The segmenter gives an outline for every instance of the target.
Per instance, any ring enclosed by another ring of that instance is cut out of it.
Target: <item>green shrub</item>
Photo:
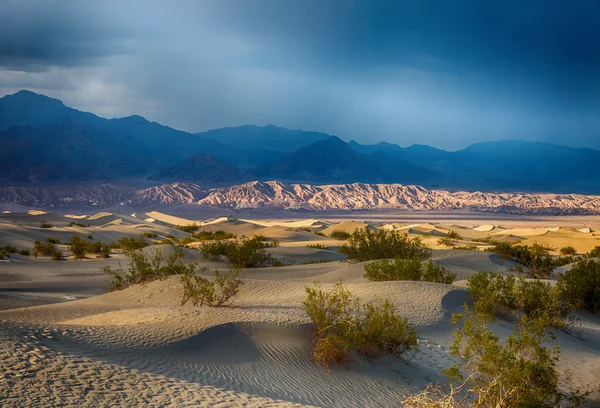
[[[167,260],[166,264],[163,263],[163,257],[161,251],[157,247],[148,257],[143,251],[137,250],[129,250],[124,253],[130,260],[129,266],[125,269],[119,265],[119,269],[113,269],[109,266],[103,266],[102,271],[112,277],[109,286],[109,290],[118,290],[130,285],[144,283],[176,274],[194,274],[196,267],[196,263],[187,265],[183,262],[184,254],[181,248],[175,247],[173,252]]]
[[[304,265],[310,264],[314,264],[323,263],[333,262],[333,261],[326,258],[321,258],[317,259],[311,259],[304,261]]]
[[[561,261],[553,259],[549,252],[549,248],[543,246],[535,243],[530,246],[518,244],[513,244],[506,242],[492,241],[493,247],[486,249],[488,251],[493,252],[515,259],[523,265],[528,267],[530,276],[540,278],[548,277],[551,273]]]
[[[463,405],[450,404],[456,406],[489,408],[496,407],[556,407],[568,402],[578,407],[585,399],[585,394],[577,393],[566,395],[559,390],[560,377],[557,368],[560,350],[556,347],[548,350],[543,343],[551,339],[543,324],[537,320],[522,316],[516,323],[512,334],[504,341],[488,328],[487,323],[475,314],[453,316],[453,321],[457,323],[462,320],[462,325],[456,330],[454,343],[451,348],[452,354],[459,363],[443,371],[455,386],[451,391]],[[405,403],[408,407],[424,406]]]
[[[563,255],[575,255],[576,253],[576,251],[574,247],[569,245],[568,246],[562,247],[560,250],[560,254]]]
[[[278,241],[265,241],[263,236],[256,236],[239,242],[223,240],[211,242],[204,245],[200,248],[200,252],[203,259],[214,261],[218,261],[222,255],[226,257],[230,264],[238,268],[253,268],[262,267],[270,264],[274,265],[278,262],[264,248],[275,247],[279,245]]]
[[[475,244],[466,244],[464,245],[458,246],[454,246],[450,249],[457,250],[478,250],[478,246]]]
[[[239,268],[253,268],[262,267],[274,261],[274,259],[265,249],[265,243],[259,240],[253,238],[246,240],[231,247],[226,255],[229,262],[233,265]]]
[[[54,237],[53,238],[52,236],[47,238],[47,241],[53,244],[59,245],[60,244],[61,244],[60,240],[58,238]]]
[[[44,243],[38,240],[37,239],[34,243],[33,255],[37,258],[39,256],[51,256],[54,252],[58,252],[58,251],[52,242],[46,242]]]
[[[322,236],[326,236],[325,234],[320,231],[315,231],[314,233],[317,235]]]
[[[28,256],[31,255],[31,251],[28,249],[22,249],[18,251],[19,254],[24,256]]]
[[[73,221],[71,221],[68,225],[68,227],[75,227],[73,226],[81,227],[85,227],[85,225],[84,224]]]
[[[70,251],[72,252],[75,259],[84,259],[87,251],[88,251],[88,242],[82,238],[78,235],[73,235],[73,237],[70,246]]]
[[[305,246],[307,247],[305,248],[319,249],[323,250],[327,250],[330,249],[326,246],[321,244],[309,244]]]
[[[53,224],[44,222],[41,222],[40,227],[43,228],[52,228],[54,227]]]
[[[11,245],[6,245],[1,249],[6,253],[10,254],[14,253],[17,253],[18,251],[16,247]]]
[[[462,239],[461,235],[457,232],[452,230],[450,230],[447,235],[448,238],[455,240],[462,240]]]
[[[596,246],[586,255],[589,257],[596,258],[600,258],[600,246]]]
[[[336,229],[332,231],[330,235],[331,237],[332,238],[340,240],[346,240],[350,238],[351,236],[351,234],[347,232],[340,229]]]
[[[563,274],[559,275],[557,285],[561,292],[563,299],[574,307],[584,309],[592,313],[600,311],[600,260],[583,258],[578,261],[570,270]]]
[[[227,273],[222,273],[217,270],[214,279],[208,279],[191,273],[187,273],[182,276],[181,280],[183,287],[183,296],[181,302],[181,307],[189,301],[195,306],[201,306],[205,304],[211,307],[218,307],[223,305],[239,292],[240,287],[243,285],[243,280],[239,279],[239,269],[233,268]]]
[[[155,233],[149,232],[144,232],[140,235],[143,237],[148,238],[155,238],[159,236]]]
[[[350,260],[355,261],[363,261],[379,259],[386,259],[399,258],[408,259],[412,258],[427,259],[431,257],[431,250],[422,244],[421,239],[417,237],[411,239],[406,234],[402,234],[396,231],[383,229],[374,231],[367,227],[355,230],[346,244],[342,245],[339,252],[347,255]]]
[[[343,288],[342,284],[338,283],[330,291],[324,291],[317,285],[305,288],[307,296],[303,302],[303,306],[313,325],[315,341],[315,347],[313,351],[313,358],[320,364],[328,368],[331,363],[345,365],[348,360],[348,354],[350,350],[355,350],[364,355],[375,357],[380,354],[389,354],[399,357],[406,351],[417,346],[416,332],[408,326],[408,321],[396,315],[394,306],[388,300],[380,301],[375,304],[367,303],[361,303],[359,299]]]
[[[456,274],[450,273],[446,268],[431,260],[424,262],[417,258],[409,259],[401,259],[397,258],[393,260],[377,260],[364,266],[365,272],[364,277],[369,280],[374,281],[387,281],[406,280],[436,282],[449,284],[453,283],[456,278]]]
[[[65,260],[64,259],[64,257],[61,251],[55,249],[50,255],[52,260],[55,261]]]
[[[473,308],[480,315],[492,320],[498,315],[512,319],[517,318],[519,314],[523,314],[531,318],[544,319],[548,327],[562,328],[566,323],[566,319],[570,312],[570,305],[563,300],[559,287],[536,279],[527,280],[522,277],[505,276],[495,273],[479,272],[468,279],[468,291],[475,302]]]
[[[176,228],[182,231],[192,234],[198,230],[201,227],[195,224],[190,224],[192,225],[180,225],[176,226]]]
[[[442,237],[437,240],[437,244],[440,245],[451,247],[455,244],[454,243],[449,237]]]
[[[232,239],[236,237],[235,234],[221,230],[217,230],[215,231],[199,231],[194,233],[194,237],[200,241],[211,240],[217,240]]]
[[[87,239],[90,240],[94,239],[93,238],[93,234],[92,233],[88,233],[87,235]]]
[[[204,245],[200,248],[200,253],[203,259],[211,261],[216,261],[220,260],[221,256],[225,256],[229,253],[231,249],[237,245],[234,241],[219,241],[215,242],[208,243]]]
[[[118,240],[117,247],[122,249],[126,251],[130,251],[140,249],[149,245],[141,235],[139,238],[127,237],[123,237]]]

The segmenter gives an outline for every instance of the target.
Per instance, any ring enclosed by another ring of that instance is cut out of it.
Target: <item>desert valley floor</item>
[[[0,213],[0,244],[31,249],[35,240],[45,241],[51,236],[64,243],[76,234],[107,243],[123,237],[156,236],[148,241],[160,241],[169,235],[181,239],[190,235],[175,227],[195,222],[205,231],[221,230],[248,237],[257,234],[281,242],[279,247],[267,250],[290,266],[243,269],[244,285],[230,306],[217,308],[180,306],[182,291],[178,275],[107,293],[108,277],[100,268],[126,262],[125,255],[115,250],[109,259],[72,260],[67,245],[56,245],[68,259],[61,261],[14,254],[0,261],[0,406],[211,406],[289,406],[384,407],[399,406],[404,397],[417,392],[426,384],[443,379],[439,371],[454,363],[449,351],[455,327],[449,319],[471,301],[466,289],[466,279],[479,271],[510,273],[516,263],[485,250],[481,238],[542,244],[556,249],[571,244],[580,254],[600,245],[600,217],[524,217],[504,218],[491,214],[475,217],[446,215],[401,217],[365,213],[316,218],[221,217],[202,219],[181,213],[179,217],[155,211],[122,214],[107,212],[90,215],[65,215],[34,210]],[[342,280],[347,289],[365,301],[388,298],[417,331],[419,348],[402,360],[389,358],[353,360],[349,368],[324,369],[311,360],[311,327],[302,306],[305,287],[317,279],[326,288]],[[367,225],[371,228],[390,228],[423,238],[423,242],[433,249],[433,259],[458,275],[454,285],[407,281],[371,282],[363,277],[365,263],[349,263],[337,250],[343,242],[328,236],[335,228],[350,232]],[[556,342],[561,348],[560,370],[570,369],[574,385],[595,384],[600,378],[600,317],[577,311],[574,331],[576,335],[559,332]],[[201,262],[209,274],[225,267],[225,261],[206,262],[194,248],[183,248],[186,262]],[[461,236],[459,245],[473,245],[478,249],[450,249],[437,242],[454,230]],[[158,248],[165,258],[174,251],[173,245],[157,244],[141,249],[146,252]],[[510,324],[499,319],[493,329],[502,336],[510,332]],[[307,248],[318,243],[327,249]],[[52,224],[52,228],[41,228],[41,222]]]

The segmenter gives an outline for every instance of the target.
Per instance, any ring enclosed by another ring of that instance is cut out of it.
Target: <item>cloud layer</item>
[[[194,132],[225,126],[270,123],[287,127],[322,131],[369,144],[383,140],[402,144],[425,143],[453,150],[477,141],[507,139],[537,140],[600,148],[600,10],[600,3],[590,0],[567,5],[560,1],[500,2],[461,1],[379,2],[358,1],[274,0],[182,1],[107,1],[103,2],[53,1],[26,2],[9,0],[0,3],[0,95],[26,88],[61,99],[71,106],[110,117],[137,113],[170,126]]]

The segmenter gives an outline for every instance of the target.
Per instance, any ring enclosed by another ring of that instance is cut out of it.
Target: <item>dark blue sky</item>
[[[366,143],[388,140],[404,146],[420,142],[454,150],[478,141],[508,139],[538,140],[600,149],[600,1],[397,1],[229,0],[168,2],[148,1],[58,2],[5,0],[0,3],[0,95],[28,89],[62,99],[68,105],[109,117],[137,114],[190,132],[246,124],[270,124],[325,132]]]

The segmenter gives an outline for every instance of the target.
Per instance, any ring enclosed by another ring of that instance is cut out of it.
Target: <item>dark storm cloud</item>
[[[324,131],[364,142],[376,142],[384,139],[402,144],[425,143],[455,149],[476,141],[515,138],[600,147],[600,2],[590,0],[569,3],[548,1],[508,2],[454,1],[391,2],[291,0],[204,1],[196,2],[118,1],[108,2],[0,2],[0,92],[6,93],[26,87],[60,97],[68,104],[110,116],[139,113],[169,125],[193,131],[248,123],[269,124]]]

